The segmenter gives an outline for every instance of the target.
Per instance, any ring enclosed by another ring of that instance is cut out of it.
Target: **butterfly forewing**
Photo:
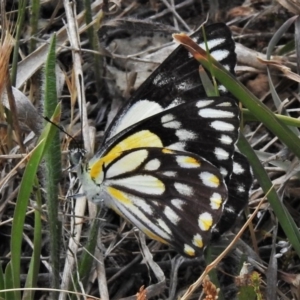
[[[124,129],[137,122],[169,108],[184,103],[196,100],[206,95],[205,91],[199,76],[199,64],[188,52],[183,46],[179,46],[148,78],[138,89],[116,116],[109,129],[107,130],[104,142]],[[228,27],[224,24],[219,23],[204,27],[208,49],[213,57],[223,65],[233,74],[236,63],[235,44],[231,37],[231,33]],[[191,36],[202,48],[206,49],[201,28]],[[220,92],[224,94],[226,92],[223,86],[219,86]]]
[[[212,229],[221,216],[223,205],[227,198],[227,189],[222,176],[216,167],[195,154],[163,148],[148,148],[128,149],[112,160],[102,157],[107,163],[102,172],[102,189],[99,195],[99,199],[104,199],[107,205],[136,226],[150,237],[172,246],[179,252],[187,256],[200,255],[210,239]],[[108,157],[111,157],[111,153],[107,153]]]

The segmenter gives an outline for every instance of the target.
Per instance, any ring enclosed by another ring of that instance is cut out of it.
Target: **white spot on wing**
[[[221,110],[209,108],[203,108],[205,109],[200,109],[198,113],[201,117],[206,118],[233,118],[234,116],[234,114],[232,112]]]
[[[203,248],[203,241],[202,237],[198,232],[195,236],[194,234],[193,241],[193,243],[196,247],[201,248]]]
[[[162,173],[164,175],[168,177],[174,177],[178,174],[174,171],[166,171]]]
[[[193,132],[189,130],[183,129],[178,129],[180,130],[176,130],[176,135],[179,139],[179,140],[183,141],[194,140],[197,138],[197,135]]]
[[[182,210],[182,206],[186,203],[182,200],[178,199],[172,199],[171,202],[171,204],[175,207],[180,210]]]
[[[168,146],[166,147],[171,150],[184,151],[186,146],[186,143],[182,142],[179,142],[172,144]]]
[[[196,107],[201,108],[201,107],[205,107],[213,103],[215,101],[211,99],[209,100],[201,100],[196,103]]]
[[[144,168],[145,170],[152,171],[159,169],[159,168],[161,164],[161,162],[157,159],[153,159],[148,162],[146,164]]]
[[[200,228],[202,231],[206,231],[210,230],[211,227],[213,222],[212,215],[210,213],[206,212],[205,212],[201,214],[200,213],[198,220],[198,224]]]
[[[171,114],[167,114],[163,116],[162,116],[161,120],[163,127],[167,128],[178,129],[181,127],[181,123],[180,122],[176,120],[175,116]]]
[[[161,119],[161,122],[164,123],[172,121],[175,119],[174,115],[170,114],[165,114],[167,115],[163,115]]]
[[[235,214],[235,210],[232,206],[228,206],[228,205],[224,207],[224,210],[228,213],[230,213]]]
[[[184,184],[176,182],[174,184],[175,189],[179,192],[177,193],[179,193],[186,196],[192,196],[194,193],[193,188],[187,185],[188,184]]]
[[[215,129],[219,131],[234,131],[235,128],[234,125],[231,124],[226,122],[220,121],[214,121],[212,122],[211,122],[210,126]]]
[[[229,159],[229,153],[223,149],[218,147],[217,146],[214,150],[214,153],[217,159],[220,160],[225,160]]]
[[[245,189],[244,184],[243,186],[242,184],[237,187],[238,192],[243,193],[245,192]]]
[[[233,164],[233,172],[238,175],[242,174],[246,171],[245,170],[239,163],[235,162]]]
[[[180,167],[185,168],[197,168],[201,166],[200,162],[195,159],[195,158],[188,156],[178,155],[180,156],[176,156],[176,161]]]
[[[186,244],[184,244],[184,251],[187,255],[192,256],[196,255],[195,254],[195,250],[190,246]]]
[[[233,142],[232,138],[230,136],[222,134],[220,138],[219,139],[221,143],[227,145],[231,145]]]
[[[225,102],[222,102],[216,105],[218,107],[232,107],[233,106],[231,102],[227,101],[223,101]]]
[[[223,38],[215,38],[217,39],[210,40],[205,43],[205,42],[200,43],[199,45],[202,49],[206,50],[206,43],[207,45],[208,49],[211,49],[219,45],[220,45],[225,42],[225,39]]]
[[[218,193],[213,193],[211,197],[210,198],[210,202],[211,208],[215,210],[219,209],[222,203],[222,198],[220,194]]]
[[[219,170],[223,177],[226,177],[228,173],[228,172],[225,168],[221,167],[220,169],[219,167]]]
[[[210,53],[217,61],[221,61],[225,59],[229,56],[230,52],[226,49],[220,49],[218,50],[213,51]]]
[[[164,213],[167,218],[174,224],[177,225],[180,220],[180,218],[176,212],[169,207],[167,205],[164,210]]]
[[[201,172],[199,175],[199,177],[202,181],[204,185],[209,187],[216,188],[220,185],[220,181],[218,177],[217,177],[213,174],[209,172]]]

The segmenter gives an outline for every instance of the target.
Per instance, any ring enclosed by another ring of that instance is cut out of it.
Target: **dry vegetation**
[[[23,299],[71,299],[72,295],[61,290],[74,291],[79,299],[188,299],[184,295],[189,287],[198,279],[205,269],[204,259],[184,260],[173,251],[157,242],[147,240],[117,215],[104,209],[99,214],[96,207],[81,197],[72,198],[68,196],[78,193],[76,177],[68,172],[67,153],[71,139],[60,131],[62,164],[55,180],[59,180],[56,197],[57,203],[57,215],[49,213],[47,179],[44,162],[40,164],[28,203],[17,211],[26,213],[24,225],[16,213],[16,201],[24,201],[20,188],[25,168],[39,136],[47,123],[43,121],[46,77],[44,68],[47,58],[51,36],[56,32],[56,59],[57,95],[62,104],[60,126],[79,142],[82,135],[87,150],[97,149],[107,125],[121,104],[165,57],[161,50],[163,45],[172,41],[172,33],[178,31],[192,31],[204,21],[209,13],[208,23],[225,22],[230,26],[237,45],[236,49],[238,57],[237,78],[273,112],[287,117],[281,119],[298,137],[299,115],[299,78],[298,74],[299,20],[293,17],[299,13],[296,2],[258,0],[254,1],[148,0],[95,1],[91,5],[89,22],[83,17],[84,2],[78,0],[76,8],[65,1],[41,1],[37,24],[32,24],[33,10],[28,2],[24,12],[24,23],[18,39],[16,30],[17,12],[23,2],[7,1],[6,6],[2,6],[2,42],[0,50],[0,85],[2,95],[0,137],[0,261],[4,275],[0,271],[0,290],[18,287],[18,283],[9,281],[16,276],[16,266],[11,267],[10,262],[14,253],[14,242],[20,242],[20,265],[19,269],[20,287],[42,288],[34,293],[22,293]],[[259,210],[226,257],[215,267],[216,273],[210,274],[194,292],[190,299],[216,299],[220,287],[219,299],[300,299],[299,284],[299,240],[291,230],[289,236],[282,226],[282,222],[290,223],[288,219],[280,218],[277,212],[265,197],[267,183],[258,177],[254,184],[248,207],[232,230],[235,235],[260,203]],[[294,221],[299,227],[299,160],[300,146],[297,153],[297,141],[292,149],[273,134],[271,128],[257,121],[253,115],[245,111],[243,132],[265,169],[282,204]],[[213,259],[227,246],[233,235],[228,234],[212,245],[211,254]],[[15,37],[14,46],[17,50],[16,61],[10,52],[12,44],[8,31]],[[83,107],[83,122],[79,121],[78,102],[89,104]],[[57,248],[51,244],[50,230],[56,230]],[[288,19],[291,25],[284,33],[276,32]],[[18,299],[18,294],[3,294],[0,299]],[[8,67],[10,72],[14,99],[9,94]],[[266,59],[267,48],[272,53],[271,62]],[[269,43],[274,36],[279,38],[275,45]],[[15,62],[19,62],[14,78],[13,71]],[[50,294],[50,288],[57,288],[59,292]],[[144,62],[149,56],[151,48],[151,62]],[[22,240],[16,241],[15,231]],[[83,124],[83,135],[79,131]],[[57,223],[50,222],[57,217]],[[31,263],[37,268],[32,270]]]

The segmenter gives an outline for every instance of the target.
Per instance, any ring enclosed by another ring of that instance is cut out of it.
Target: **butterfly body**
[[[144,83],[117,115],[105,135],[103,144],[93,158],[87,162],[83,156],[77,158],[77,172],[87,198],[98,204],[102,202],[141,230],[149,237],[171,246],[183,255],[190,257],[202,255],[204,247],[211,241],[212,232],[219,233],[224,229],[216,227],[223,219],[222,227],[226,228],[245,205],[252,179],[239,183],[241,174],[248,177],[250,168],[245,158],[236,152],[235,147],[239,133],[240,112],[236,101],[230,97],[206,97],[197,72],[199,64],[192,58],[184,48],[179,47]],[[234,44],[230,37],[230,32],[225,25],[209,26],[206,29],[208,41],[213,54],[217,54],[226,67],[233,72],[235,63]],[[201,45],[202,34],[196,39]],[[222,217],[227,208],[228,218]],[[224,86],[219,86],[220,92],[224,91]]]

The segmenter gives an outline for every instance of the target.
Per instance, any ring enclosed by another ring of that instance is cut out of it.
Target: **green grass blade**
[[[300,120],[289,116],[285,116],[277,114],[274,114],[274,116],[284,124],[288,126],[300,127]],[[258,120],[250,111],[246,109],[242,109],[243,115],[244,120],[247,121],[258,121]]]
[[[4,280],[5,278],[5,289],[13,289],[14,287],[12,271],[12,266],[11,262],[9,262],[6,267],[5,271],[5,275]],[[6,300],[13,299],[17,299],[13,297],[15,297],[15,293],[13,292],[5,292],[5,298]]]
[[[11,237],[12,235],[11,244],[11,264],[12,268],[11,272],[12,280],[12,288],[20,288],[20,271],[21,255],[22,237],[26,211],[35,180],[37,171],[42,158],[50,144],[51,144],[57,128],[48,123],[42,133],[38,141],[37,147],[33,150],[24,172],[21,183],[16,203],[13,219]],[[53,115],[55,120],[58,120],[60,116],[61,107],[58,105]],[[17,300],[20,299],[20,291],[16,291],[11,299]],[[7,274],[5,274],[5,275],[7,279]]]
[[[35,192],[36,204],[36,208],[34,214],[35,218],[34,219],[34,231],[33,254],[30,263],[25,285],[26,288],[32,288],[37,287],[37,280],[39,271],[40,263],[40,259],[42,244],[42,224],[41,220],[42,200],[40,189]],[[29,290],[24,292],[22,300],[29,300],[34,299],[35,291],[33,290]],[[37,177],[35,181],[35,186],[39,185]]]
[[[3,271],[1,262],[0,264],[0,291],[4,289],[5,287],[5,280]],[[1,294],[0,296],[1,298]]]
[[[61,230],[62,226],[58,216],[59,201],[58,198],[59,193],[58,184],[61,177],[61,152],[58,127],[56,129],[51,144],[48,149],[45,156],[45,177],[46,199],[50,236],[50,260],[53,272],[52,271],[51,286],[52,288],[59,289],[60,285],[59,269],[59,262],[61,242]],[[44,98],[45,98],[44,105],[44,116],[51,116],[57,104],[56,76],[55,72],[56,58],[55,52],[56,42],[56,36],[53,35],[50,42],[49,50],[45,66],[44,75],[45,79],[44,90],[45,91]],[[58,293],[53,291],[52,296],[53,300],[58,297]]]
[[[99,214],[100,209],[98,206],[98,211],[95,219],[94,219],[89,232],[89,237],[85,247],[86,251],[83,251],[82,255],[80,259],[78,271],[79,277],[82,285],[85,286],[88,284],[89,277],[90,271],[92,267],[94,262],[94,258],[91,254],[95,254],[95,249],[97,245],[98,236],[99,234],[100,222]],[[78,281],[78,277],[74,274],[72,285],[69,289],[76,291],[76,290],[80,290],[80,286]],[[76,295],[72,295],[72,299],[76,299]]]
[[[40,7],[40,0],[33,0],[31,1],[30,20],[30,30],[31,30],[30,34],[31,36],[35,36],[37,34],[38,30],[39,17]],[[37,41],[33,38],[29,40],[31,41],[30,42],[29,49],[30,53],[34,51],[36,48]]]
[[[254,151],[246,139],[241,135],[238,144],[238,146],[242,153],[246,154],[248,159],[251,163],[255,177],[259,182],[263,190],[268,193],[267,197],[270,204],[277,217],[279,222],[283,229],[288,239],[293,246],[296,251],[300,256],[300,234],[298,229],[296,225],[291,216],[283,204],[278,197],[278,196],[272,185],[272,183]]]

